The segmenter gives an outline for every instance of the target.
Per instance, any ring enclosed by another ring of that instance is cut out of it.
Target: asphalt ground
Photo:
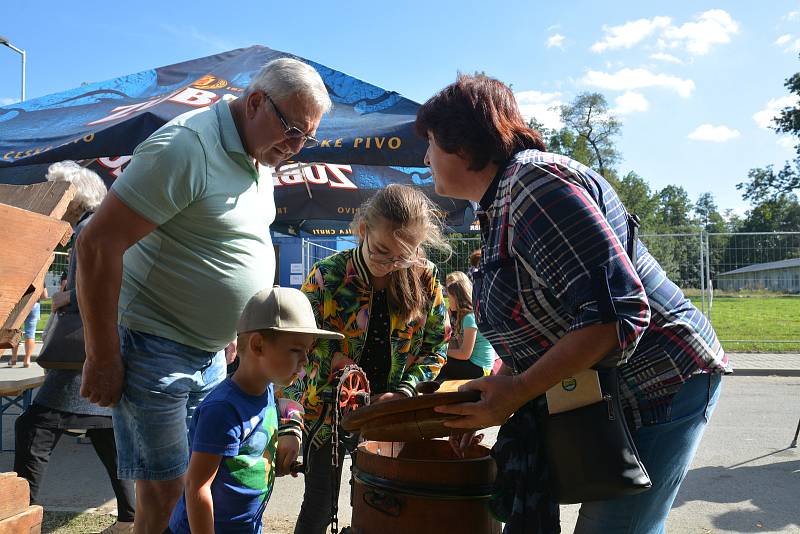
[[[774,355],[781,368],[772,370],[753,364],[748,368],[742,355],[732,355],[739,372],[724,379],[721,398],[667,522],[667,533],[788,532],[800,533],[800,448],[788,448],[800,418],[800,376],[792,366],[800,367],[800,355]],[[90,444],[66,435],[54,452],[41,495],[45,509],[81,512],[107,512],[115,510],[115,503],[109,482]],[[303,478],[282,477],[277,482],[266,513],[265,533],[291,533],[302,500]],[[340,525],[350,524],[349,487],[344,476],[340,498]],[[578,505],[562,507],[562,527],[564,532],[572,532]],[[35,365],[28,370],[4,368],[7,357],[0,364],[0,381],[24,373],[40,372]],[[4,415],[3,444],[8,448],[13,442],[13,415]],[[1,452],[0,457],[0,472],[13,469],[13,452]],[[487,430],[487,442],[491,444],[497,428]],[[770,358],[758,355],[757,360],[776,364]]]

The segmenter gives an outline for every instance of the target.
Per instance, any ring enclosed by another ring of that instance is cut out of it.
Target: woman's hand
[[[70,293],[65,291],[59,291],[54,293],[52,297],[52,310],[57,310],[67,305],[71,302]]]
[[[468,431],[463,433],[455,433],[450,435],[449,442],[453,450],[457,456],[463,458],[464,456],[464,452],[471,446],[480,444],[483,439],[483,434],[476,434],[476,431]]]
[[[503,424],[512,414],[529,400],[526,395],[518,376],[504,376],[496,375],[473,380],[459,387],[459,391],[477,390],[481,392],[481,397],[479,401],[440,406],[434,408],[435,412],[462,416],[444,422],[444,426],[451,428],[474,429],[485,428]]]

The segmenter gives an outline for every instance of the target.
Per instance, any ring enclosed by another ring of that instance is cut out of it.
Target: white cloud
[[[783,17],[786,20],[790,21],[798,19],[800,19],[800,11],[792,11],[788,13]]]
[[[672,24],[672,18],[664,16],[657,16],[650,19],[645,18],[627,22],[618,26],[603,26],[604,38],[590,46],[591,51],[598,53],[621,48],[630,48],[651,36],[657,36],[656,45],[661,50],[682,48],[694,55],[703,55],[709,52],[713,45],[729,43],[732,35],[739,32],[739,25],[728,12],[721,9],[712,9],[695,16],[693,20],[678,26]]]
[[[765,108],[755,113],[752,117],[759,127],[762,128],[767,129],[773,126],[773,120],[783,108],[800,105],[800,97],[791,95],[769,100]]]
[[[725,126],[714,126],[710,124],[702,124],[687,136],[689,139],[701,141],[720,142],[725,142],[740,136],[740,132],[737,130],[729,128]]]
[[[795,146],[798,144],[798,140],[792,136],[780,136],[777,141],[780,146],[788,150],[793,151],[795,150]]]
[[[682,60],[670,54],[662,52],[658,52],[650,55],[650,58],[653,59],[670,63],[677,64],[682,64],[683,62]]]
[[[776,39],[774,46],[783,47],[783,53],[795,53],[800,52],[800,37],[793,40],[793,34],[785,34]]]
[[[565,38],[566,37],[562,35],[557,33],[552,35],[547,39],[546,43],[546,47],[549,48],[557,47],[563,49]]]
[[[611,114],[619,115],[623,115],[638,112],[645,112],[649,107],[649,103],[645,97],[640,93],[628,91],[623,94],[615,98],[616,107],[610,110]]]
[[[783,48],[783,51],[788,54],[792,54],[800,52],[800,37],[796,38],[790,33],[788,33],[777,38],[773,44],[776,46]]]
[[[560,106],[564,103],[560,100],[561,94],[557,92],[551,93],[547,93],[533,90],[516,92],[515,97],[523,117],[527,120],[534,117],[547,128],[556,129],[560,129],[563,125],[560,116]]]
[[[0,97],[0,107],[5,106],[16,103],[20,100],[17,98],[6,98]]]
[[[670,24],[672,20],[668,17],[657,16],[652,19],[640,19],[628,22],[618,26],[609,26],[603,25],[603,30],[605,34],[603,39],[593,44],[590,48],[593,52],[600,53],[610,49],[625,48],[630,48],[650,35],[658,29],[667,28]]]
[[[732,35],[739,31],[739,25],[726,11],[719,9],[711,9],[695,17],[695,21],[685,23],[679,27],[671,26],[665,29],[663,35],[667,48],[684,47],[690,53],[694,55],[703,55],[709,52],[712,45],[729,43]]]
[[[584,84],[604,89],[621,91],[654,87],[664,87],[675,91],[682,97],[686,98],[690,96],[696,87],[692,79],[682,79],[674,76],[653,73],[646,69],[637,69],[623,68],[612,74],[598,71],[589,70],[581,80]]]

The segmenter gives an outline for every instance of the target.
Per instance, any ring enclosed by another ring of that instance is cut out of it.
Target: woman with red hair
[[[465,386],[483,392],[480,402],[436,408],[461,417],[447,424],[455,428],[482,428],[505,423],[512,414],[528,410],[548,389],[564,379],[599,364],[616,366],[624,414],[653,486],[641,494],[582,504],[576,533],[663,533],[664,523],[720,393],[721,376],[730,365],[707,318],[692,305],[635,235],[635,218],[630,216],[611,185],[600,174],[565,156],[547,153],[540,134],[526,126],[510,88],[489,77],[462,75],[419,108],[416,124],[417,133],[429,141],[425,162],[431,168],[437,194],[478,202],[482,257],[475,277],[474,308],[478,327],[505,362],[499,375],[475,379]],[[545,495],[527,495],[515,503],[535,503],[550,498]],[[530,523],[522,527],[512,521],[506,524],[518,531],[533,532]],[[538,531],[557,531],[557,519]],[[468,434],[461,441],[468,444],[472,436]]]

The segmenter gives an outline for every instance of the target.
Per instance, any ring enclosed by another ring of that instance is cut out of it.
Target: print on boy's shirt
[[[272,491],[275,479],[274,459],[277,452],[278,418],[272,384],[260,397],[245,394],[229,377],[205,398],[196,411],[190,425],[191,446],[192,452],[200,452],[222,456],[217,473],[211,485],[214,513],[215,531],[234,534],[243,533],[253,534],[261,532],[263,514]],[[169,528],[174,534],[186,534],[190,533],[184,495],[181,497],[171,517]]]

